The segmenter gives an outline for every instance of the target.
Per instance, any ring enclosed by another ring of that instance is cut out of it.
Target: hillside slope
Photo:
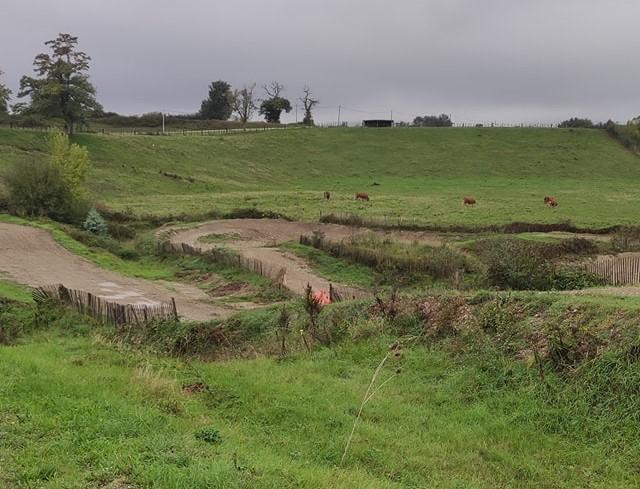
[[[357,213],[369,216],[412,219],[426,224],[484,224],[517,221],[550,222],[569,220],[580,225],[599,226],[633,222],[640,209],[640,160],[606,135],[605,131],[544,129],[434,129],[400,128],[389,130],[353,129],[325,130],[294,130],[221,136],[138,136],[76,135],[76,141],[87,146],[93,159],[90,186],[97,198],[114,207],[159,214],[254,206],[306,219],[316,219],[321,212]],[[46,144],[43,133],[0,130],[0,169],[12,163],[45,157]],[[546,209],[541,202],[544,195],[555,195],[561,203],[557,209]],[[460,202],[464,195],[472,195],[479,201],[475,209],[464,209]],[[372,200],[367,203],[356,203],[352,197],[356,191],[368,191]],[[322,200],[323,190],[333,191],[329,203]]]

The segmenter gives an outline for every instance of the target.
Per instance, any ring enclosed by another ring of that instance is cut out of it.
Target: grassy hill
[[[93,161],[90,186],[96,198],[117,209],[130,208],[139,213],[162,214],[255,206],[303,219],[317,219],[321,213],[355,213],[370,217],[402,218],[428,224],[500,224],[514,221],[555,222],[570,220],[576,225],[597,226],[634,222],[640,210],[640,159],[607,136],[604,131],[591,130],[470,128],[466,129],[435,129],[401,128],[389,130],[353,129],[319,130],[300,129],[224,136],[135,136],[77,135],[76,141],[88,147]],[[42,133],[2,129],[0,133],[0,169],[12,163],[45,157],[45,137]],[[561,205],[550,210],[541,203],[544,195],[555,195]],[[473,195],[479,202],[475,208],[463,208],[461,201],[464,195]],[[357,191],[369,192],[371,202],[359,203],[352,198]],[[322,200],[323,190],[333,191],[329,203]]]

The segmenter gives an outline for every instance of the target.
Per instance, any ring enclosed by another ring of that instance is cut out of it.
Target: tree
[[[305,86],[303,89],[303,96],[299,99],[303,104],[304,110],[305,112],[303,120],[303,124],[310,126],[314,125],[312,114],[313,107],[319,103],[319,100],[312,98],[312,92],[309,86]]]
[[[266,121],[270,123],[280,123],[280,118],[282,111],[290,112],[292,108],[289,100],[280,96],[280,93],[284,90],[284,86],[277,82],[272,82],[271,84],[263,86],[263,88],[269,98],[262,101],[259,112],[264,116]]]
[[[28,112],[39,114],[48,117],[58,117],[63,119],[66,132],[71,135],[76,124],[84,121],[89,112],[100,107],[95,98],[96,91],[94,86],[90,83],[88,75],[90,57],[85,53],[77,50],[78,38],[69,34],[60,33],[55,40],[48,41],[44,44],[50,47],[52,54],[41,53],[35,57],[34,66],[37,77],[23,76],[20,82],[19,98],[30,96],[30,103],[27,108]]]
[[[575,117],[561,122],[557,127],[564,128],[593,128],[594,126],[593,122],[589,119],[585,118],[584,119]]]
[[[8,113],[8,103],[12,92],[10,89],[0,82],[0,115]],[[0,69],[0,78],[4,72]]]
[[[251,117],[257,108],[256,102],[254,95],[255,83],[248,86],[245,85],[242,90],[234,90],[233,95],[233,110],[238,116],[241,122],[245,125],[251,118]]]
[[[450,118],[447,114],[442,114],[438,116],[433,115],[417,116],[413,121],[413,126],[428,127],[451,127],[453,124]]]
[[[205,119],[228,120],[232,113],[233,107],[232,108],[233,96],[230,84],[221,80],[210,83],[209,88],[208,97],[202,101],[199,116]]]
[[[84,193],[83,184],[86,179],[90,164],[88,150],[84,147],[77,144],[70,144],[68,136],[60,131],[57,131],[50,134],[48,138],[50,156],[52,165],[58,168],[69,190],[74,197],[83,197]]]

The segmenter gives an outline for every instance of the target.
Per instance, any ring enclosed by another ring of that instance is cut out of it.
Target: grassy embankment
[[[321,213],[356,213],[369,218],[384,218],[436,225],[488,225],[520,221],[549,223],[570,220],[576,225],[596,227],[635,222],[640,208],[638,157],[609,137],[604,131],[541,129],[426,129],[409,128],[388,130],[345,129],[341,130],[302,130],[227,136],[195,137],[167,137],[80,135],[74,138],[89,149],[93,163],[89,184],[96,198],[115,208],[160,215],[217,210],[222,213],[238,207],[252,207],[279,212],[295,218],[317,219]],[[0,129],[0,168],[16,162],[45,157],[44,134]],[[554,195],[561,205],[555,209],[547,209],[541,201],[544,195]],[[461,198],[472,194],[478,201],[476,208],[463,208]],[[363,190],[371,195],[371,202],[354,202],[353,194]],[[322,198],[323,190],[332,190],[332,199],[326,203]]]

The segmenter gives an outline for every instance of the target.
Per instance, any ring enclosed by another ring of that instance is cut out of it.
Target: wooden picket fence
[[[62,284],[37,287],[32,292],[35,303],[39,303],[49,299],[57,300],[70,306],[78,312],[89,315],[101,321],[116,325],[135,324],[146,324],[154,321],[171,320],[179,320],[175,301],[172,297],[171,302],[162,302],[155,305],[133,304],[121,304],[107,300],[89,292],[67,288]]]
[[[286,268],[279,267],[271,265],[261,260],[252,258],[248,258],[228,250],[217,248],[205,249],[193,246],[186,243],[174,243],[166,241],[161,244],[163,252],[166,252],[204,257],[203,259],[226,266],[232,266],[242,268],[255,274],[263,276],[270,279],[278,288],[283,288],[286,274]]]
[[[640,254],[636,253],[625,253],[617,255],[612,255],[600,256],[583,264],[583,266],[586,271],[604,279],[611,285],[631,285],[640,284]]]

